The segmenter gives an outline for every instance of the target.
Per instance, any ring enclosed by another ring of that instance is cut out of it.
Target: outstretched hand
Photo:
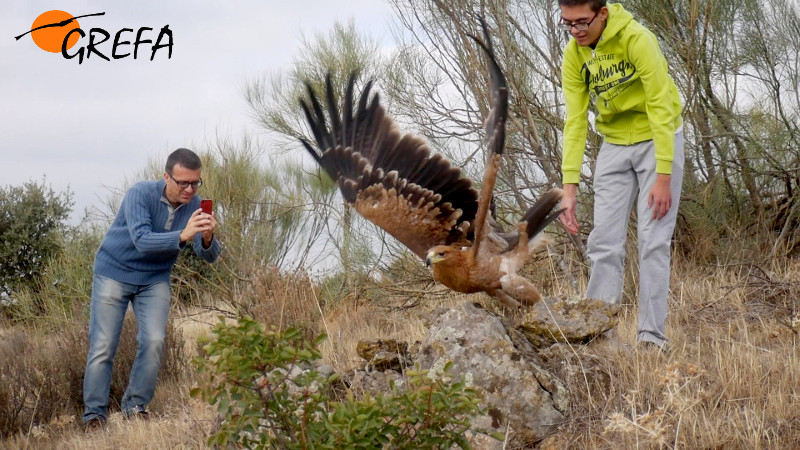
[[[653,220],[660,220],[665,216],[671,207],[671,194],[670,187],[671,175],[667,174],[657,174],[656,181],[650,191],[648,198],[648,208],[653,209]]]
[[[563,194],[561,201],[561,206],[564,210],[560,216],[560,220],[568,232],[572,234],[577,234],[579,230],[579,225],[576,218],[577,194],[577,184],[565,184],[562,186]]]

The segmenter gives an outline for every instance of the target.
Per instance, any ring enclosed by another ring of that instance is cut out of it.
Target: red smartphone
[[[212,207],[213,203],[211,199],[202,199],[200,203],[200,207],[201,207],[203,213],[210,214],[208,215],[212,214]]]

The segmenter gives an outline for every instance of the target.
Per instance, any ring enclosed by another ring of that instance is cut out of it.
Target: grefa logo
[[[168,25],[163,25],[154,40],[154,29],[149,27],[140,27],[136,32],[131,28],[122,28],[113,35],[102,28],[93,27],[87,32],[82,29],[77,19],[105,15],[105,12],[73,16],[69,13],[59,10],[50,10],[39,15],[34,21],[30,30],[15,37],[17,41],[29,34],[38,47],[48,52],[59,53],[66,59],[78,59],[79,64],[93,57],[108,61],[120,59],[131,56],[136,60],[140,55],[140,50],[144,50],[146,58],[149,49],[149,61],[153,60],[159,50],[168,49],[167,59],[171,59],[173,46],[173,35]],[[71,50],[79,43],[81,44],[77,50]]]

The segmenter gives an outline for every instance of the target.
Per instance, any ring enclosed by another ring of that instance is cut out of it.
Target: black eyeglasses
[[[577,23],[567,22],[562,18],[558,25],[562,29],[568,32],[570,32],[573,27],[580,32],[587,31],[592,23],[599,14],[602,9],[601,7],[595,14],[588,22],[581,22]]]
[[[192,182],[186,181],[182,181],[176,180],[169,172],[168,175],[176,184],[181,190],[184,190],[190,186],[195,190],[203,184],[202,179],[197,180]]]

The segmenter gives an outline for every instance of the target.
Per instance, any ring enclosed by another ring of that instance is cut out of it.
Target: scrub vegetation
[[[261,140],[222,136],[193,148],[204,158],[202,197],[214,198],[224,253],[216,265],[203,264],[189,252],[181,256],[173,274],[173,322],[150,421],[124,421],[114,407],[106,432],[84,434],[79,418],[93,256],[105,229],[104,218],[88,217],[77,227],[66,226],[71,194],[50,192],[45,181],[0,189],[0,251],[4,255],[0,277],[0,448],[132,448],[136,447],[207,448],[209,438],[226,432],[213,407],[198,394],[208,380],[191,361],[203,355],[221,316],[233,324],[246,317],[263,330],[291,334],[295,348],[314,342],[313,356],[342,373],[364,364],[355,353],[359,339],[391,338],[413,343],[425,334],[422,313],[471,300],[502,313],[487,297],[456,295],[434,284],[425,267],[344,207],[333,183],[300,157],[304,152],[295,139],[307,133],[297,102],[302,82],[331,71],[342,90],[352,69],[375,79],[389,112],[461,166],[466,175],[479,180],[484,156],[470,153],[483,138],[482,118],[489,101],[484,61],[464,33],[479,34],[475,13],[486,17],[511,90],[507,157],[498,180],[498,220],[518,215],[544,191],[560,184],[560,147],[563,118],[559,67],[566,36],[556,27],[558,3],[544,0],[496,2],[418,0],[392,1],[398,26],[391,51],[346,24],[336,24],[328,34],[310,37],[294,66],[282,74],[251,81],[244,93],[254,119],[269,133]],[[539,448],[792,448],[800,440],[800,207],[797,194],[800,177],[800,10],[786,0],[627,0],[624,5],[658,37],[684,101],[686,173],[673,249],[668,329],[673,348],[667,355],[635,351],[637,281],[635,221],[631,221],[625,288],[617,345],[607,340],[541,351],[548,368],[569,386],[573,401],[565,422]],[[551,242],[524,270],[549,296],[575,296],[583,292],[589,269],[582,249],[591,226],[592,170],[600,137],[590,129],[578,214],[583,234],[574,237],[551,225]],[[119,398],[134,351],[133,323],[127,323],[117,359],[111,398]],[[156,161],[131,176],[132,180],[163,176]],[[113,215],[118,200],[111,194],[105,213]],[[427,388],[454,393],[451,385]]]

